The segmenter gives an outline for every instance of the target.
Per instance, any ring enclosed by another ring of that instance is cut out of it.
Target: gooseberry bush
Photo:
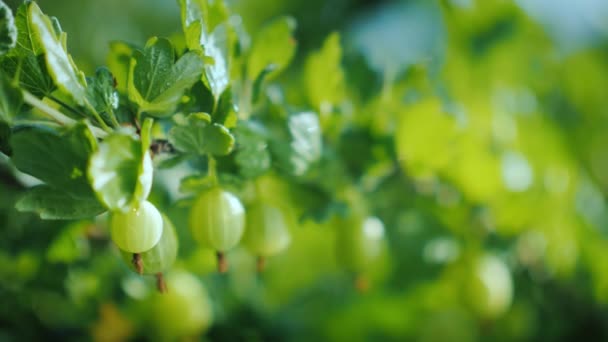
[[[2,149],[20,172],[37,178],[41,183],[30,188],[15,204],[19,211],[36,213],[44,220],[96,220],[108,228],[110,237],[128,266],[137,273],[157,275],[159,291],[167,290],[162,274],[170,269],[178,253],[178,240],[172,222],[148,199],[158,172],[187,165],[187,172],[182,174],[179,188],[185,195],[178,205],[189,208],[189,237],[201,246],[216,251],[219,272],[228,271],[226,254],[241,242],[257,258],[258,270],[263,271],[266,259],[283,251],[290,243],[290,231],[300,216],[309,216],[319,221],[330,219],[340,220],[341,234],[339,249],[349,270],[357,274],[379,257],[383,226],[379,219],[370,217],[355,184],[335,170],[331,180],[323,168],[340,168],[338,160],[332,161],[336,135],[343,124],[337,116],[345,90],[344,77],[340,68],[340,43],[338,34],[331,35],[320,51],[309,57],[306,68],[313,72],[333,71],[319,80],[307,80],[312,107],[300,109],[290,106],[277,88],[269,89],[269,82],[286,68],[294,56],[297,44],[293,36],[296,24],[291,17],[280,17],[269,23],[249,41],[240,27],[232,23],[228,8],[220,1],[180,0],[183,34],[173,38],[151,37],[143,47],[124,42],[112,42],[107,66],[99,67],[94,75],[86,76],[73,61],[68,50],[67,37],[56,18],[45,15],[36,2],[25,1],[14,14],[3,2],[1,91]],[[299,201],[282,188],[292,184],[299,186],[306,201]],[[371,236],[363,227],[374,225]]]
[[[606,314],[598,304],[608,302],[605,194],[608,187],[605,131],[606,81],[605,51],[560,59],[551,42],[514,1],[477,0],[478,11],[465,9],[467,1],[403,1],[377,19],[391,35],[371,25],[313,30],[305,17],[331,16],[331,6],[362,1],[332,1],[316,16],[296,10],[326,1],[281,2],[297,17],[277,16],[248,27],[256,1],[229,1],[235,11],[219,0],[177,0],[174,5],[180,16],[169,35],[150,39],[72,44],[48,2],[0,0],[0,289],[0,341],[4,341],[5,324],[17,332],[17,340],[89,340],[188,340],[208,331],[210,340],[392,340],[453,341],[552,340],[547,321],[558,327],[582,326]],[[97,44],[107,45],[104,65],[93,65],[77,50],[98,51]],[[413,38],[427,25],[433,28],[424,43]]]

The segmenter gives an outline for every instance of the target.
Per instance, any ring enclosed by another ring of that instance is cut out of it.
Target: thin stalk
[[[68,117],[56,109],[51,107],[27,91],[23,91],[24,102],[31,106],[36,108],[48,116],[61,125],[65,126],[75,124],[77,121],[69,117]],[[103,130],[99,129],[98,127],[90,126],[90,128],[94,135],[100,138],[104,137],[108,134]]]
[[[67,110],[77,115],[79,115],[85,117],[87,116],[83,113],[78,111],[74,108],[61,100],[51,95],[49,95],[48,98],[60,105]]]
[[[85,99],[85,107],[92,112],[93,115],[98,122],[105,131],[110,132],[111,132],[111,129],[105,122],[101,117],[94,107],[91,105],[89,101]]]

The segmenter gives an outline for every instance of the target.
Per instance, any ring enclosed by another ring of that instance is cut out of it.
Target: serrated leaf
[[[47,15],[43,14],[37,4],[33,2],[29,5],[29,24],[45,55],[47,69],[58,88],[72,98],[75,102],[81,106],[85,104],[86,90],[86,82],[83,73],[76,68],[65,48],[66,34],[64,33],[58,34],[55,30],[59,29]]]
[[[18,9],[15,16],[15,25],[17,29],[17,43],[15,48],[8,54],[23,57],[31,55],[33,56],[37,56],[43,53],[42,47],[34,34],[30,25],[30,8],[34,4],[30,1],[26,1],[21,4]]]
[[[173,127],[169,133],[169,140],[177,150],[190,154],[201,155],[210,154],[220,156],[230,154],[234,145],[234,138],[227,128],[222,125],[215,123],[211,123],[211,119],[209,115],[204,113],[193,113],[188,116],[187,121],[187,125]]]
[[[310,103],[318,110],[323,111],[329,106],[339,104],[343,99],[345,95],[345,79],[343,70],[341,65],[342,51],[340,44],[340,35],[334,31],[325,41],[322,47],[319,51],[313,53],[307,58],[305,68],[305,84],[306,90]]]
[[[29,92],[39,97],[42,97],[53,92],[56,88],[50,75],[47,70],[45,58],[43,54],[36,56],[30,53],[27,53],[23,56],[13,55],[4,59],[2,65],[3,70],[11,77],[15,77],[16,73],[18,73],[20,86]],[[12,51],[17,50],[17,48],[12,50]]]
[[[10,8],[2,1],[0,1],[0,56],[4,55],[16,45],[17,35],[13,14]]]
[[[40,219],[68,220],[90,218],[98,215],[102,213],[106,210],[94,196],[76,198],[63,191],[55,189],[47,185],[39,185],[28,190],[19,200],[16,204],[16,209],[23,212],[34,212],[40,215]]]
[[[15,116],[19,114],[20,109],[23,103],[23,96],[21,90],[16,87],[13,84],[4,73],[0,72],[0,122],[2,122],[10,124]]]
[[[125,132],[115,132],[107,137],[99,145],[99,149],[91,158],[88,170],[88,176],[91,184],[100,201],[109,209],[114,210],[126,211],[137,206],[148,197],[151,189],[153,168],[152,161],[148,150],[142,147],[142,142],[132,134]]]
[[[89,102],[108,124],[112,122],[111,116],[114,116],[114,110],[118,108],[119,102],[119,97],[117,92],[114,88],[114,78],[110,71],[104,67],[97,68],[97,70],[94,78],[88,78],[88,86],[86,90],[86,95]]]
[[[262,72],[270,66],[272,67],[272,71],[268,74],[267,78],[271,78],[277,75],[289,64],[295,53],[296,47],[296,42],[293,37],[293,33],[296,27],[295,19],[289,17],[282,17],[273,21],[266,25],[256,34],[248,60],[247,65],[247,77],[254,82]]]
[[[175,52],[169,40],[162,38],[153,38],[148,41],[143,51],[135,51],[130,64],[128,87],[129,99],[138,105],[141,111],[159,116],[170,114],[180,101],[185,91],[193,86],[201,77],[203,70],[203,59],[198,52],[187,52],[175,63]]]
[[[91,196],[92,192],[86,176],[86,172],[89,158],[96,149],[97,141],[86,124],[81,122],[65,130],[59,131],[37,126],[24,128],[13,133],[10,141],[13,152],[12,161],[19,170],[41,180],[54,188],[59,189],[75,197],[82,198],[87,198]]]
[[[254,178],[264,173],[270,169],[271,165],[271,157],[268,148],[267,138],[262,126],[251,121],[241,121],[237,127],[235,132],[237,143],[235,151],[235,161],[239,167],[240,173],[247,178]]]
[[[316,162],[320,159],[322,151],[322,138],[319,120],[316,114],[312,112],[302,112],[288,116],[287,129],[290,139],[289,144],[286,144],[282,136],[278,136],[273,138],[272,150],[282,167],[291,173],[296,176],[304,175],[312,164]]]

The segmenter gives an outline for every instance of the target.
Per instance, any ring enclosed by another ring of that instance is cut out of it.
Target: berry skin
[[[138,208],[134,208],[125,213],[119,211],[112,213],[110,225],[112,241],[123,251],[130,253],[141,253],[150,250],[160,241],[163,231],[163,220],[162,216],[155,206],[148,201],[144,201]]]

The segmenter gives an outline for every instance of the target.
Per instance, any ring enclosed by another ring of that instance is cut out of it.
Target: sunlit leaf
[[[293,33],[296,27],[295,19],[289,17],[283,17],[273,21],[265,26],[256,34],[248,60],[247,67],[247,75],[250,80],[256,80],[261,73],[271,65],[272,70],[267,77],[270,78],[277,75],[281,71],[289,64],[295,53],[296,47],[296,42],[293,37]]]
[[[169,140],[177,150],[187,153],[202,155],[211,154],[219,156],[229,154],[234,146],[234,138],[227,128],[222,125],[215,123],[211,123],[210,115],[203,113],[195,113],[189,115],[187,120],[188,124],[174,127],[169,133]]]

